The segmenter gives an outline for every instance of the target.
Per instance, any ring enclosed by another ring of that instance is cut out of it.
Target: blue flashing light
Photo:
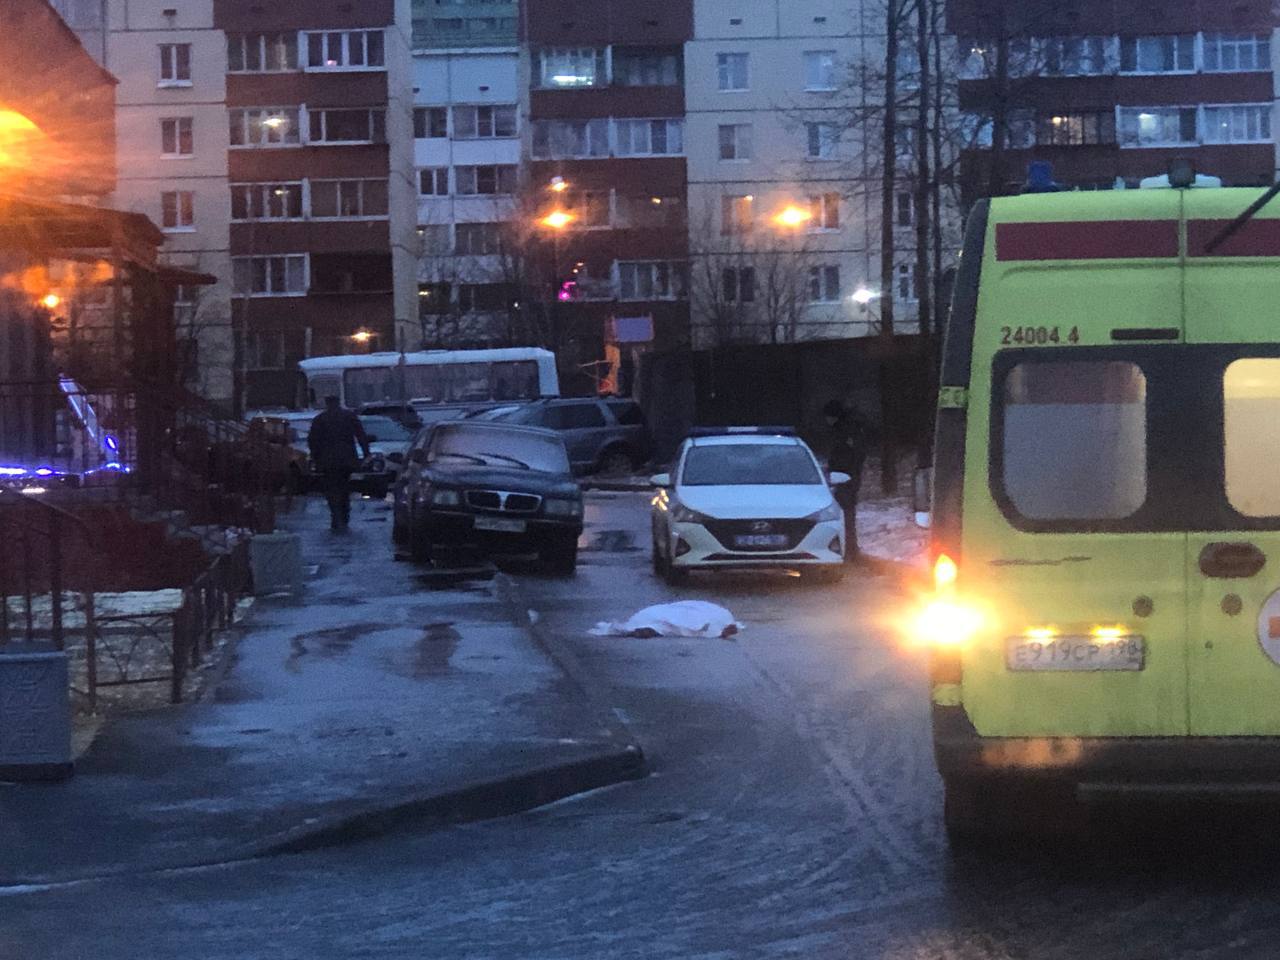
[[[0,466],[0,476],[7,477],[17,477],[26,476],[28,472],[25,468],[5,466]]]
[[[107,435],[103,437],[103,444],[111,453],[119,453],[119,446],[117,441],[113,436]]]
[[[47,477],[55,475],[56,471],[47,467],[42,467],[35,470],[35,475],[43,477]]]

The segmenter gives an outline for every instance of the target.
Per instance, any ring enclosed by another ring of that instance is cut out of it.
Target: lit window
[[[804,52],[805,89],[809,91],[828,91],[836,89],[836,52],[832,50]]]
[[[1167,145],[1190,144],[1197,142],[1197,109],[1193,107],[1120,107],[1119,112],[1120,142],[1122,147],[1143,147]]]
[[[299,110],[295,106],[274,108],[260,108],[234,109],[229,112],[230,145],[235,146],[291,146],[300,144]]]
[[[239,221],[285,219],[301,219],[303,215],[302,184],[298,182],[283,182],[279,183],[252,183],[231,185],[232,220]]]
[[[161,86],[191,86],[191,44],[163,44],[159,46],[160,66],[159,81]]]
[[[606,52],[604,48],[547,48],[536,53],[535,83],[542,88],[567,88],[601,86],[608,83]]]
[[[307,69],[313,71],[336,70],[379,70],[385,67],[384,35],[382,30],[352,30],[348,31],[325,31],[310,32],[304,35],[307,52]]]

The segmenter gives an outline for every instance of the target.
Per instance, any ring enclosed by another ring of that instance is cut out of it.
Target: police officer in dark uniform
[[[846,473],[851,477],[850,482],[835,486],[834,495],[844,512],[846,539],[845,562],[855,562],[859,557],[856,523],[856,509],[863,470],[872,440],[870,428],[857,412],[838,399],[832,399],[823,407],[823,416],[832,433],[828,463],[830,471]]]
[[[369,441],[357,415],[342,407],[338,397],[328,395],[325,399],[326,409],[313,420],[308,437],[308,445],[330,509],[332,531],[342,532],[348,528],[350,512],[350,478],[361,462],[356,446],[367,459],[370,451]]]

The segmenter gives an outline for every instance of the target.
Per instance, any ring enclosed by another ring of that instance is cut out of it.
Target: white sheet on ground
[[[731,612],[718,605],[703,601],[680,601],[652,606],[641,610],[625,621],[600,622],[590,632],[593,636],[668,637],[680,637],[699,638],[712,637],[727,638],[741,631],[742,625],[736,622]]]

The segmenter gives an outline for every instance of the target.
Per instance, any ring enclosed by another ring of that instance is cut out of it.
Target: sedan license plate
[[[510,519],[486,517],[476,517],[474,521],[474,529],[481,531],[512,533],[524,533],[527,529],[527,521]]]
[[[1006,664],[1009,671],[1072,671],[1087,672],[1110,671],[1141,671],[1145,666],[1145,639],[1136,635],[1100,638],[1089,635],[1071,635],[1037,639],[1018,637],[1008,638],[1006,642]]]
[[[749,535],[739,535],[735,537],[735,545],[740,548],[784,548],[787,544],[787,536],[782,534],[751,534]]]

